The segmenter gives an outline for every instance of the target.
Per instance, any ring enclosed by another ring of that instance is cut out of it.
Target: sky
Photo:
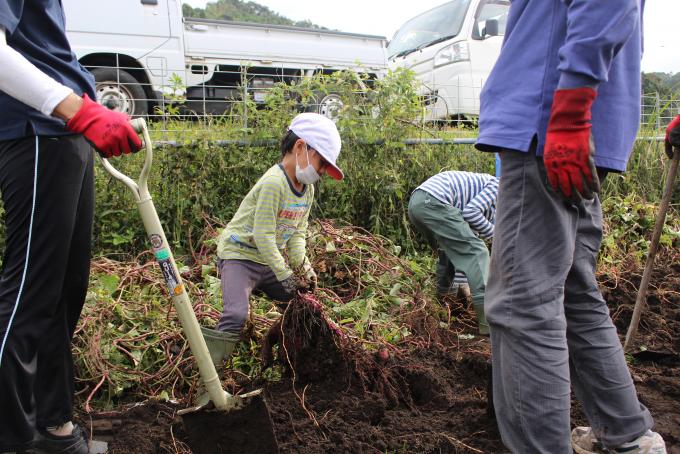
[[[385,36],[389,39],[400,26],[409,19],[418,14],[446,2],[446,0],[341,0],[254,0],[260,4],[266,6],[271,10],[296,21],[307,19],[318,25],[346,32],[360,33]],[[680,14],[680,0],[647,0],[645,10],[644,26],[645,32],[645,52],[642,63],[642,69],[646,72],[680,72],[680,36],[677,31]],[[204,8],[209,0],[181,0],[193,7]]]

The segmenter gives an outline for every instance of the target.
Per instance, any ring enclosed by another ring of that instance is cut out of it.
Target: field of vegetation
[[[413,188],[442,169],[495,173],[495,156],[478,152],[470,145],[450,143],[453,138],[476,137],[474,120],[457,129],[425,122],[410,72],[398,72],[370,85],[351,72],[313,78],[292,87],[274,87],[264,108],[252,102],[240,103],[226,118],[181,119],[181,99],[166,111],[164,120],[151,124],[156,158],[149,187],[200,322],[212,326],[221,312],[220,288],[215,265],[215,239],[259,176],[279,159],[278,142],[291,118],[317,93],[339,93],[343,101],[337,123],[344,143],[339,163],[346,175],[344,182],[320,181],[308,241],[309,254],[319,275],[319,290],[298,302],[307,312],[281,314],[270,300],[254,296],[249,320],[240,344],[222,374],[224,388],[233,393],[264,389],[280,452],[301,453],[333,452],[420,453],[457,452],[504,452],[487,400],[490,351],[487,338],[477,337],[473,310],[465,298],[435,301],[433,276],[435,256],[409,225],[406,209]],[[128,189],[98,166],[94,251],[90,288],[75,340],[79,419],[98,439],[109,440],[110,452],[201,452],[177,415],[195,396],[199,377]],[[609,176],[602,190],[605,232],[598,268],[598,277],[621,336],[628,328],[669,161],[657,141],[638,140],[627,173]],[[672,452],[680,452],[679,372],[680,284],[680,185],[676,185],[640,330],[628,359],[643,402],[649,406]],[[267,341],[275,330],[300,334],[302,342],[290,356],[284,340]],[[125,173],[137,174],[142,154],[114,161]],[[574,423],[585,422],[577,403],[572,410]],[[643,124],[642,138],[660,133]],[[445,139],[439,144],[409,139]]]

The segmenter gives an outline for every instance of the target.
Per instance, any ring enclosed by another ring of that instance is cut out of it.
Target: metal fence
[[[643,94],[641,102],[641,124],[649,127],[657,131],[662,131],[676,116],[680,114],[680,95],[672,99],[667,99],[661,98],[658,92],[650,94]]]
[[[250,109],[265,108],[268,98],[276,86],[298,87],[304,80],[319,74],[331,74],[327,69],[305,70],[285,68],[259,68],[218,65],[213,72],[200,63],[183,68],[164,68],[159,74],[150,76],[138,67],[89,67],[97,79],[96,92],[98,101],[109,108],[137,116],[143,115],[161,124],[161,130],[174,133],[182,129],[179,122],[168,123],[168,118],[192,120],[209,118],[213,124],[215,120],[227,120],[247,128]],[[418,81],[416,90],[423,110],[414,122],[429,126],[438,126],[433,131],[476,125],[476,117],[479,113],[479,96],[485,80],[479,78],[445,83]],[[661,131],[680,111],[680,98],[664,99],[657,93],[643,94],[641,101],[641,124],[647,134]],[[317,112],[334,119],[341,115],[348,102],[341,93],[325,90],[309,93],[307,97],[295,99],[299,111]],[[379,107],[372,104],[370,93],[372,82],[378,73],[363,78],[357,77],[357,87],[353,92],[352,107],[359,109],[368,116],[374,115]],[[291,90],[289,94],[292,98],[299,96]]]

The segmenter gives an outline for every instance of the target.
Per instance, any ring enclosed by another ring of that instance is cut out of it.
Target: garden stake
[[[258,446],[277,447],[270,416],[260,390],[241,395],[232,395],[223,389],[215,367],[212,361],[195,314],[180,275],[152,200],[147,184],[153,157],[152,146],[145,119],[135,119],[130,122],[136,132],[143,135],[146,154],[144,164],[137,182],[113,167],[107,159],[101,158],[102,165],[111,175],[125,184],[133,193],[157,262],[161,270],[184,332],[188,341],[190,350],[196,361],[200,375],[209,396],[210,401],[221,414],[237,409],[247,409],[248,421],[243,422],[230,417],[228,423],[216,422],[216,428],[205,427],[212,424],[203,417],[198,418],[201,432],[208,432],[208,436],[213,430],[232,431],[236,424],[247,439],[240,446],[247,447],[251,442]],[[201,410],[208,410],[209,403],[203,406],[196,406],[177,412],[184,417]],[[212,452],[221,452],[216,446]],[[203,452],[199,449],[193,452]]]
[[[654,230],[639,290],[637,296],[631,321],[626,336],[624,344],[624,352],[629,349],[637,332],[642,310],[646,297],[648,286],[650,280],[654,262],[665,220],[671,197],[672,197],[674,184],[680,159],[680,149],[674,147],[674,153],[668,171],[666,185],[655,224]]]

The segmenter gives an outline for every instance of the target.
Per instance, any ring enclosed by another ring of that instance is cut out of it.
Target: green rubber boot
[[[484,296],[473,296],[473,306],[477,316],[477,320],[478,324],[479,334],[484,336],[488,336],[490,332],[489,330],[489,326],[484,313]]]
[[[219,375],[220,368],[223,366],[225,360],[231,355],[240,337],[239,333],[220,331],[208,328],[201,327],[201,331],[204,338],[212,361]],[[204,406],[208,404],[210,400],[209,395],[202,382],[201,382],[197,391],[196,405],[200,406]]]
[[[211,357],[212,361],[216,368],[221,367],[226,359],[231,355],[240,336],[236,333],[215,330],[209,328],[201,327],[201,331],[206,342],[207,347]]]

